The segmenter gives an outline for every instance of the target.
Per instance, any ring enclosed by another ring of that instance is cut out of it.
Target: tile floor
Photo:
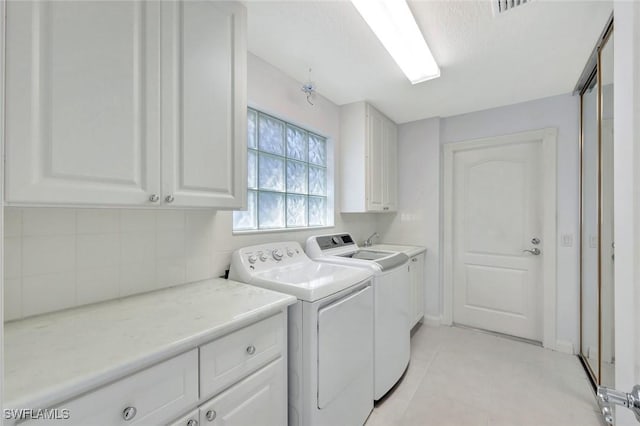
[[[410,365],[402,380],[386,398],[377,403],[365,426],[430,426],[601,426],[596,404],[587,378],[577,357],[547,350],[540,347],[472,330],[453,327],[431,327],[423,325],[412,335],[412,352]]]

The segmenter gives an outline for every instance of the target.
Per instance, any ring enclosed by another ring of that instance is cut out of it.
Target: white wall
[[[614,134],[614,170],[615,238],[616,248],[615,271],[615,355],[616,359],[615,386],[618,390],[628,392],[640,381],[640,201],[640,12],[640,4],[636,2],[616,1],[614,5],[615,22],[614,53],[614,107],[615,111]],[[630,410],[618,407],[616,411],[616,424],[622,426],[638,425]]]
[[[376,216],[362,214],[336,215],[334,229],[249,234],[237,236],[232,235],[232,213],[227,211],[189,210],[78,209],[54,208],[7,208],[5,220],[5,244],[6,252],[4,318],[8,320],[114,298],[221,275],[229,264],[232,251],[243,246],[278,240],[295,240],[303,243],[309,235],[346,230],[353,233],[356,239],[361,240],[376,229]],[[321,97],[316,97],[314,106],[309,105],[300,89],[302,83],[293,80],[257,57],[248,55],[248,96],[250,105],[329,137],[333,144],[339,144],[339,107]],[[339,191],[339,176],[335,176],[336,191]],[[334,160],[333,169],[340,170]],[[334,199],[340,200],[338,192]]]
[[[577,349],[579,324],[578,245],[578,137],[579,115],[578,98],[568,94],[518,104],[439,119],[431,119],[400,125],[400,164],[417,164],[416,168],[402,171],[399,177],[401,194],[406,194],[399,201],[400,212],[392,218],[380,219],[386,241],[397,240],[396,235],[403,235],[407,242],[423,242],[429,249],[427,256],[429,268],[426,293],[428,299],[426,303],[428,316],[440,316],[442,311],[441,237],[442,233],[441,218],[442,167],[441,144],[552,127],[558,128],[558,252],[558,312],[557,337],[559,341],[572,343]],[[562,234],[570,234],[573,238],[573,247],[561,247],[559,243]],[[408,218],[420,211],[425,225],[417,227]],[[412,198],[410,194],[423,194],[426,190],[427,196]],[[434,188],[438,188],[438,196],[434,195]]]
[[[440,118],[433,118],[399,125],[398,164],[399,177],[398,200],[399,212],[395,214],[381,214],[379,218],[379,226],[382,240],[389,243],[401,243],[425,246],[427,251],[425,266],[425,314],[427,320],[439,321],[440,311],[441,290],[438,284],[440,280],[440,194],[441,190],[439,161],[440,155]]]

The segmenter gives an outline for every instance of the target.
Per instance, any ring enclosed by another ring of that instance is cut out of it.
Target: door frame
[[[568,348],[566,344],[559,344],[556,337],[557,303],[557,176],[557,128],[546,128],[544,129],[451,143],[443,145],[444,162],[443,166],[444,176],[443,209],[444,216],[443,237],[443,312],[442,325],[453,325],[453,260],[454,256],[453,243],[453,211],[454,155],[458,152],[482,148],[496,147],[525,142],[538,141],[542,144],[543,182],[542,180],[543,222],[542,240],[546,242],[542,270],[543,283],[542,288],[542,344],[546,348],[568,352],[573,352],[573,348]]]

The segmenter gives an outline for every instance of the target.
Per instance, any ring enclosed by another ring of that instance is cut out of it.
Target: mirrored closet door
[[[615,362],[614,345],[614,309],[613,300],[615,280],[614,275],[615,249],[614,233],[613,162],[613,19],[611,19],[586,67],[578,87],[581,104],[580,177],[581,221],[580,255],[581,315],[580,332],[581,336],[580,355],[594,383],[613,387]]]

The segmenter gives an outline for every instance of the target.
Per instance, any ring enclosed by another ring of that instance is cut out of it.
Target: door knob
[[[541,250],[538,248],[534,248],[532,249],[526,249],[521,251],[526,252],[528,252],[536,256],[541,254]]]
[[[601,409],[606,423],[613,426],[613,418],[611,414],[611,410],[612,406],[617,405],[629,408],[634,414],[639,423],[640,421],[640,385],[635,385],[630,393],[623,392],[598,385],[597,392],[598,405]]]

